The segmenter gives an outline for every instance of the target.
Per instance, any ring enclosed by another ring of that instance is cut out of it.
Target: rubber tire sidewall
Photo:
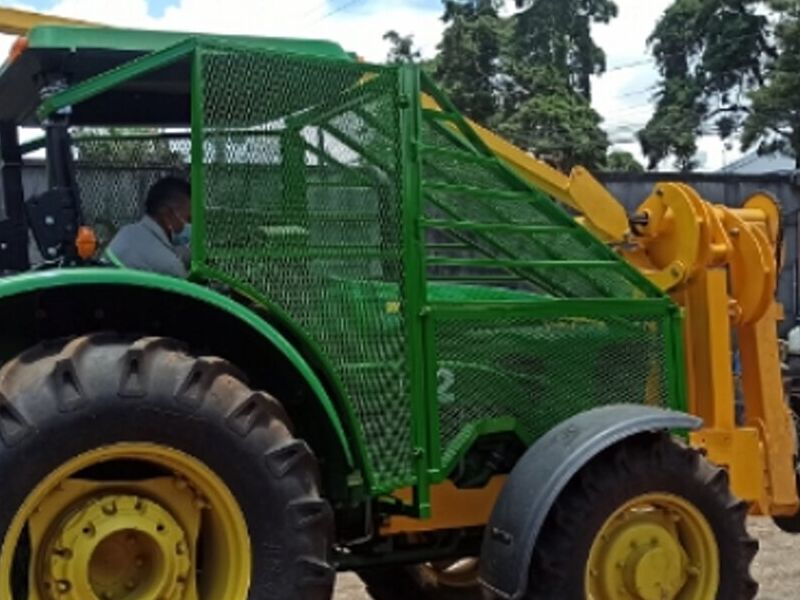
[[[546,592],[536,588],[537,572],[531,572],[531,592],[525,597],[529,600],[542,600],[556,597],[560,600],[585,600],[585,574],[592,546],[601,530],[611,516],[623,506],[636,498],[655,493],[672,494],[688,501],[702,513],[714,534],[718,546],[720,577],[717,600],[739,600],[738,587],[743,572],[749,570],[750,558],[745,556],[742,541],[743,530],[732,521],[733,511],[726,504],[734,501],[728,492],[726,498],[721,498],[715,487],[697,476],[700,472],[680,468],[681,464],[688,465],[676,456],[676,460],[641,462],[631,471],[626,471],[622,461],[617,462],[618,469],[606,468],[607,476],[583,484],[585,488],[593,487],[591,494],[592,509],[573,516],[573,534],[568,544],[559,545],[552,539],[545,538],[546,552],[556,546],[560,559],[556,558],[556,569],[562,572],[556,587],[545,584]],[[672,452],[684,452],[687,459],[693,451],[676,445]],[[697,456],[692,458],[698,462],[706,460]],[[709,473],[715,471],[706,463]],[[548,580],[546,568],[544,580]],[[724,484],[727,491],[727,477]],[[568,522],[569,516],[562,523]],[[576,482],[571,485],[582,485]]]
[[[18,444],[10,448],[0,443],[0,481],[6,481],[0,503],[0,540],[4,539],[8,529],[19,508],[36,486],[53,471],[80,454],[121,442],[141,442],[161,445],[190,455],[209,467],[226,485],[239,504],[249,532],[252,558],[252,576],[248,600],[299,599],[293,581],[303,573],[297,573],[294,559],[309,553],[307,542],[293,527],[286,514],[287,505],[293,500],[304,497],[314,485],[315,472],[302,473],[300,477],[278,479],[266,465],[264,436],[252,435],[244,437],[225,424],[225,416],[214,406],[204,402],[198,408],[176,400],[173,393],[180,377],[167,381],[155,382],[146,396],[138,398],[120,398],[117,392],[119,372],[111,355],[111,364],[93,365],[92,372],[100,374],[97,381],[81,383],[86,387],[86,404],[67,412],[54,411],[48,402],[35,403],[37,392],[45,394],[47,372],[28,387],[27,404],[20,409],[34,426],[33,431]],[[327,598],[325,593],[308,598]]]

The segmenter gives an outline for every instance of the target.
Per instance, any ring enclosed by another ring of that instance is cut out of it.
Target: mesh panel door
[[[401,171],[397,71],[390,69],[288,56],[214,49],[202,53],[207,268],[249,288],[283,310],[321,350],[335,370],[363,426],[378,492],[409,484],[413,478],[402,292]]]
[[[516,432],[529,444],[567,418],[595,407],[621,403],[667,406],[669,402],[666,351],[662,317],[656,314],[651,316],[537,317],[533,305],[528,314],[495,312],[491,317],[437,319],[435,330],[440,380],[439,409],[444,468],[448,469],[470,441],[473,429],[497,420],[513,419]]]
[[[438,375],[438,407],[443,469],[447,474],[480,433],[514,431],[528,445],[565,419],[594,407],[615,403],[670,405],[674,404],[670,355],[670,303],[662,293],[545,195],[533,189],[502,165],[452,111],[426,110],[422,124],[421,163],[429,299],[436,315],[433,334]],[[438,92],[429,84],[427,91],[435,97]]]

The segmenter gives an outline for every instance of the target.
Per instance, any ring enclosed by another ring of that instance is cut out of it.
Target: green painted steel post
[[[675,305],[668,310],[663,324],[666,347],[665,351],[669,390],[670,408],[684,412],[688,411],[688,394],[686,378],[686,371],[683,329],[683,316],[681,308]]]
[[[201,47],[195,46],[191,60],[191,162],[192,210],[192,238],[191,242],[192,258],[192,273],[194,274],[202,270],[206,260],[206,241],[207,235],[205,205],[205,183],[204,148],[205,142],[204,135],[205,125],[203,76],[202,71],[203,63]]]
[[[421,128],[420,83],[418,67],[402,66],[398,68],[399,82],[399,107],[401,128],[403,179],[404,308],[408,337],[408,362],[410,377],[411,426],[417,477],[414,496],[415,509],[421,517],[430,517],[430,479],[428,470],[431,458],[429,444],[429,417],[426,378],[436,374],[426,374],[426,330],[429,318],[426,313],[426,279],[424,269],[424,256],[421,226],[422,208],[421,177],[421,159],[418,148]]]

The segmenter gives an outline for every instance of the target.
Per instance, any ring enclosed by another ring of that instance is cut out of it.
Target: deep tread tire
[[[468,588],[453,588],[432,586],[421,577],[417,567],[396,567],[376,568],[364,571],[359,574],[366,587],[369,597],[374,600],[480,600],[484,597],[480,585]]]
[[[292,437],[290,421],[280,403],[265,393],[255,392],[244,384],[242,376],[233,366],[220,358],[191,356],[177,341],[160,338],[123,339],[117,335],[98,334],[39,345],[0,369],[0,481],[14,481],[14,486],[4,486],[0,501],[0,541],[26,496],[51,471],[74,456],[102,446],[120,442],[150,442],[174,448],[200,459],[224,481],[240,505],[250,534],[253,571],[248,600],[329,600],[336,575],[328,560],[333,535],[332,510],[320,496],[318,465],[307,444]]]
[[[727,472],[714,466],[694,451],[665,435],[654,434],[635,438],[612,448],[590,462],[562,493],[547,519],[536,545],[532,562],[527,600],[584,600],[585,570],[594,540],[608,518],[622,506],[636,497],[653,492],[671,493],[690,501],[706,518],[717,539],[720,555],[720,586],[716,600],[750,600],[756,596],[758,586],[750,574],[750,567],[758,548],[758,542],[750,537],[746,529],[747,504],[733,497],[729,490]]]

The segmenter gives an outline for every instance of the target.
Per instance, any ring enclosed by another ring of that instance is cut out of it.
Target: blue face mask
[[[183,247],[189,246],[191,242],[191,236],[192,224],[184,222],[181,231],[177,232],[173,232],[171,237],[171,241],[174,246]]]

